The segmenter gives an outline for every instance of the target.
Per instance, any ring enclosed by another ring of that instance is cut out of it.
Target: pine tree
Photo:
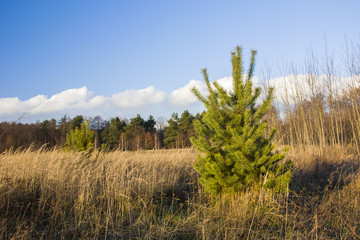
[[[287,187],[291,177],[291,162],[281,166],[278,162],[285,158],[285,154],[280,152],[274,152],[275,145],[271,143],[275,133],[275,129],[271,130],[270,136],[266,138],[264,134],[267,129],[267,122],[262,119],[271,106],[274,88],[269,88],[266,99],[259,106],[255,105],[261,92],[259,87],[253,87],[252,78],[254,69],[256,52],[252,50],[249,70],[245,77],[242,60],[242,49],[238,47],[232,54],[233,80],[233,89],[229,92],[216,82],[211,85],[205,68],[203,73],[209,94],[206,98],[195,88],[192,89],[194,93],[205,106],[206,110],[202,119],[194,122],[196,137],[192,138],[192,143],[200,153],[195,166],[200,175],[200,181],[208,192],[216,194],[238,192],[249,188],[262,186],[282,191]]]
[[[191,145],[190,139],[193,135],[193,128],[192,124],[194,119],[193,115],[187,110],[185,110],[181,115],[180,119],[179,120],[179,131],[180,147],[183,148],[190,147]]]
[[[78,115],[72,119],[70,123],[70,129],[73,129],[80,128],[81,124],[84,123],[84,119],[82,115]]]
[[[110,119],[110,124],[104,130],[101,135],[104,142],[111,150],[122,147],[121,138],[122,133],[123,133],[126,126],[126,122],[123,120],[121,120],[117,117]]]
[[[80,127],[76,127],[75,129],[71,129],[67,136],[65,147],[65,149],[69,150],[86,151],[91,150],[93,149],[94,133],[90,128],[90,122],[91,121],[87,120],[85,122],[80,124]]]
[[[156,132],[156,127],[155,129],[156,121],[152,115],[150,115],[148,119],[149,120],[144,121],[143,125],[145,129],[146,132],[150,132],[152,134]]]
[[[178,113],[173,113],[171,117],[168,121],[168,125],[164,130],[164,136],[165,136],[164,140],[164,144],[165,144],[167,148],[178,148],[179,142],[179,124],[180,120],[178,116]]]
[[[130,143],[130,150],[139,150],[143,148],[144,147],[145,139],[145,133],[146,135],[144,124],[144,120],[139,113],[135,118],[131,118],[129,123],[125,128],[125,133],[127,140],[128,143]]]

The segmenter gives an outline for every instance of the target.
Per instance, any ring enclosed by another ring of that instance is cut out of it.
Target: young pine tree
[[[79,125],[81,126],[74,129],[71,129],[69,133],[67,135],[65,146],[66,151],[67,150],[86,151],[92,150],[94,145],[93,146],[94,137],[95,137],[94,133],[90,128],[90,124],[89,120],[87,120]]]
[[[252,50],[250,65],[247,75],[245,77],[242,60],[242,50],[239,46],[232,54],[233,80],[233,89],[229,93],[215,81],[212,87],[205,68],[203,73],[209,94],[206,98],[195,88],[192,89],[193,93],[204,103],[206,110],[202,119],[194,122],[196,137],[192,139],[192,143],[200,153],[195,166],[200,175],[200,181],[207,191],[216,194],[242,191],[250,187],[260,187],[271,188],[281,191],[285,190],[291,178],[290,162],[284,165],[277,164],[285,157],[285,153],[274,152],[275,145],[271,143],[276,129],[272,129],[269,138],[263,137],[267,127],[266,121],[262,120],[271,105],[273,94],[273,88],[270,88],[266,98],[260,105],[255,106],[261,92],[259,87],[254,88],[252,81],[256,52]]]

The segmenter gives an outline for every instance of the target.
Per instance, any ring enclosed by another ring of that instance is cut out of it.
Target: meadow
[[[198,181],[198,174],[193,168],[198,153],[193,149],[162,150],[126,152],[121,151],[84,153],[52,149],[6,151],[0,155],[0,239],[7,239],[248,239],[360,239],[360,183],[359,162],[355,148],[340,146],[332,146],[321,150],[313,146],[291,147],[287,156],[295,165],[292,182],[286,193],[277,193],[270,190],[252,188],[237,195],[213,197],[205,193]]]

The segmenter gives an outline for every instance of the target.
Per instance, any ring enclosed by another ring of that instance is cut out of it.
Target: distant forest
[[[2,152],[8,149],[29,148],[41,148],[66,147],[71,134],[86,122],[88,130],[93,133],[91,148],[107,151],[119,150],[128,151],[152,149],[166,149],[191,147],[190,139],[194,134],[193,123],[195,119],[202,120],[202,114],[193,115],[186,109],[181,115],[174,112],[169,120],[156,121],[152,115],[146,120],[142,118],[140,114],[128,120],[116,117],[109,120],[104,120],[99,116],[87,119],[80,115],[72,118],[65,116],[59,120],[53,119],[30,124],[24,124],[19,121],[10,123],[6,122],[0,123],[0,151]],[[291,145],[318,146],[323,149],[327,146],[335,146],[350,147],[360,155],[360,87],[360,74],[352,76],[353,84],[344,89],[340,92],[335,88],[333,79],[330,74],[326,80],[327,88],[321,87],[325,83],[313,74],[307,74],[306,79],[307,88],[295,86],[296,91],[290,92],[284,97],[282,102],[275,101],[272,107],[263,120],[268,122],[269,129],[275,127],[277,131],[275,141],[281,145]],[[299,82],[294,75],[293,83]]]
[[[111,150],[138,150],[149,149],[172,148],[186,148],[191,146],[190,138],[194,135],[192,124],[195,118],[201,119],[201,114],[193,115],[186,110],[179,116],[178,113],[173,113],[171,117],[167,122],[163,121],[156,121],[152,115],[146,120],[139,114],[135,117],[128,120],[117,117],[105,120],[98,116],[92,118],[86,119],[81,115],[72,118],[65,116],[58,120],[54,119],[46,120],[37,123],[25,124],[19,121],[11,122],[4,122],[0,123],[0,151],[2,152],[8,149],[28,148],[31,147],[37,149],[41,147],[45,148],[62,147],[66,146],[67,140],[70,136],[71,131],[81,128],[81,124],[89,122],[88,127],[93,133],[93,149]]]

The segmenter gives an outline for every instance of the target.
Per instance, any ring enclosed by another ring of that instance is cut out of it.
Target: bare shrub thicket
[[[271,110],[267,119],[278,130],[277,141],[281,144],[296,146],[316,146],[323,150],[328,146],[339,146],[359,154],[360,152],[360,88],[360,45],[352,44],[347,47],[345,56],[342,62],[342,66],[335,66],[335,60],[333,56],[327,53],[321,60],[317,59],[312,52],[308,56],[303,69],[293,67],[281,79],[277,79],[277,83],[269,81],[266,85],[275,85],[277,98],[272,112]]]

